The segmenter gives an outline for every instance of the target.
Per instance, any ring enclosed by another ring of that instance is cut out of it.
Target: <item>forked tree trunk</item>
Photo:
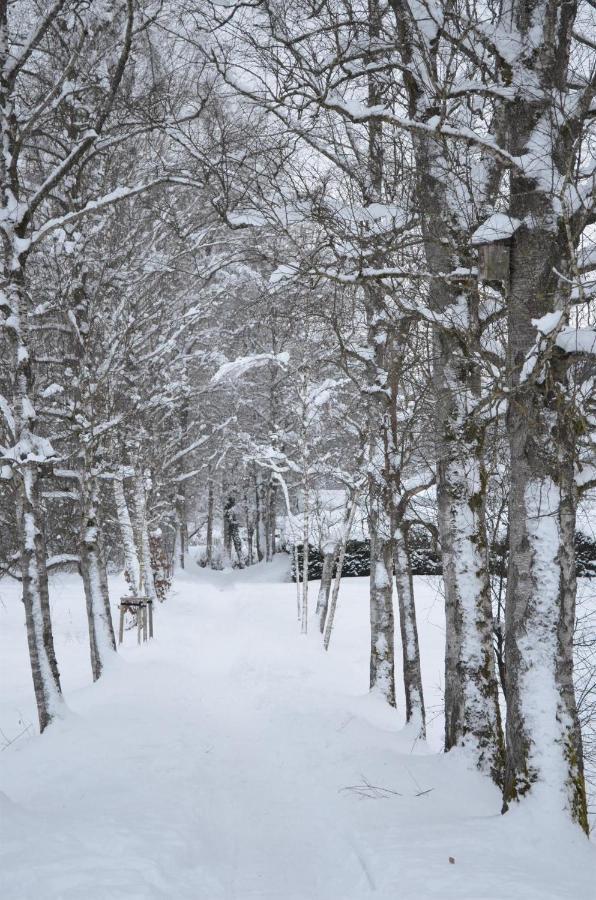
[[[453,168],[445,138],[418,131],[413,138],[416,185],[416,198],[428,271],[433,275],[429,289],[429,306],[441,317],[461,322],[462,312],[469,324],[466,339],[471,351],[440,323],[434,328],[433,376],[436,416],[438,518],[444,577],[446,616],[445,699],[445,747],[466,746],[480,769],[491,774],[496,783],[502,783],[503,748],[492,645],[492,615],[488,585],[481,442],[466,434],[480,379],[472,355],[478,348],[478,290],[471,282],[456,284],[446,277],[447,272],[471,270],[469,225],[473,218],[473,198],[469,198],[470,209],[466,208],[465,185],[459,192],[448,175]],[[435,50],[434,42],[409,9],[399,23],[397,34],[401,59],[407,68],[408,114],[424,127],[432,121],[441,102],[426,74]],[[488,167],[485,179],[478,177],[478,201],[483,203],[494,188]]]
[[[417,624],[411,563],[407,531],[402,523],[396,528],[394,549],[396,586],[398,602],[402,646],[403,672],[406,712],[406,723],[411,724],[420,738],[426,738],[426,725]]]
[[[15,100],[18,93],[15,83],[16,68],[10,65],[14,51],[14,41],[10,38],[8,4],[3,2],[0,7],[0,140],[3,148],[0,157],[0,205],[2,209],[2,233],[3,241],[1,306],[6,370],[9,377],[3,379],[3,387],[10,392],[3,407],[3,444],[12,443],[13,473],[17,481],[16,498],[16,514],[23,596],[30,661],[40,728],[42,732],[59,713],[62,703],[60,681],[53,642],[46,563],[45,527],[39,482],[41,465],[50,462],[54,455],[50,442],[36,434],[36,415],[33,403],[33,373],[29,334],[29,296],[25,279],[25,268],[30,246],[30,214],[25,197],[19,194],[19,173],[16,166],[19,131]]]
[[[20,543],[20,557],[27,635],[33,682],[41,733],[61,711],[62,701],[60,681],[54,646],[50,613],[42,507],[38,473],[34,465],[26,464],[20,469],[17,502],[17,521]]]
[[[83,473],[81,487],[80,562],[85,594],[89,634],[92,675],[94,681],[99,679],[106,664],[116,649],[105,565],[101,545],[100,530],[97,512],[98,505],[97,490],[93,477]]]
[[[485,518],[485,498],[486,482],[483,464],[483,433],[472,417],[480,386],[477,367],[451,332],[438,325],[434,333],[433,378],[438,466],[437,471],[438,522],[442,557],[446,619],[445,692],[445,748],[464,747],[470,752],[478,767],[500,785],[503,777],[503,742],[492,639],[492,621]],[[478,287],[455,285],[444,279],[443,274],[456,268],[469,266],[469,236],[453,212],[451,188],[445,177],[446,167],[445,149],[441,140],[417,134],[415,142],[417,188],[427,266],[438,275],[430,287],[430,305],[441,316],[465,307],[469,325],[470,350],[475,350],[478,337],[475,323],[478,303]],[[413,110],[417,115],[420,98],[414,90],[411,100]]]
[[[327,544],[323,549],[323,561],[320,586],[317,600],[316,613],[319,623],[320,634],[324,633],[333,576],[334,565],[337,553],[337,544]]]
[[[334,623],[346,551],[347,544],[354,521],[357,507],[357,496],[353,498],[351,507],[339,547],[339,551],[337,559],[337,565],[331,598],[324,633],[324,649],[328,650]]]
[[[20,463],[14,470],[17,480],[17,521],[23,594],[29,652],[40,730],[44,731],[61,709],[62,699],[59,673],[55,653],[51,620],[46,559],[45,526],[41,494],[39,465],[29,459],[36,455],[50,460],[52,451],[49,442],[35,434],[36,415],[31,401],[32,387],[32,372],[28,346],[28,312],[23,268],[18,267],[20,258],[15,249],[11,269],[3,288],[9,298],[14,324],[8,333],[11,338],[14,371],[13,392],[14,434],[16,458]]]

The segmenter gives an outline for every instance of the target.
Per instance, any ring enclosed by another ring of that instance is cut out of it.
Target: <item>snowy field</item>
[[[360,900],[590,900],[596,896],[596,850],[565,819],[543,812],[536,800],[502,818],[498,791],[468,767],[462,755],[439,755],[442,722],[432,712],[440,703],[443,664],[441,603],[432,580],[417,579],[423,672],[431,722],[428,748],[403,730],[403,713],[391,711],[367,693],[368,666],[367,579],[344,580],[330,652],[325,656],[315,630],[306,639],[297,633],[294,585],[287,583],[285,557],[268,566],[262,564],[245,573],[208,573],[195,567],[177,577],[168,603],[157,610],[154,642],[139,648],[131,631],[115,664],[98,685],[91,686],[81,581],[74,575],[57,575],[51,583],[56,646],[67,707],[62,720],[38,737],[22,612],[16,583],[0,581],[0,855],[0,899],[5,900]],[[112,595],[116,600],[124,586],[113,578]]]

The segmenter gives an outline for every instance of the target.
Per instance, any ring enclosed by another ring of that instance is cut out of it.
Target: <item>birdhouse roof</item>
[[[484,222],[479,226],[473,234],[471,241],[473,245],[479,245],[492,243],[509,239],[521,225],[521,221],[506,214],[502,213],[494,213]]]

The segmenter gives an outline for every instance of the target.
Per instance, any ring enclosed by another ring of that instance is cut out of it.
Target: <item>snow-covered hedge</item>
[[[425,531],[418,530],[410,535],[410,549],[413,575],[441,575],[440,555]],[[366,576],[370,575],[370,549],[369,540],[351,540],[347,544],[342,576],[347,577]],[[577,576],[589,578],[596,577],[596,541],[578,530],[575,541]],[[507,565],[507,550],[505,542],[500,542],[491,549],[491,572],[496,575],[506,575]],[[318,548],[309,546],[309,580],[318,580],[321,576],[323,555]],[[303,546],[298,544],[298,555],[300,570],[302,570]],[[292,559],[292,580],[295,580],[295,569],[293,549],[289,548]]]

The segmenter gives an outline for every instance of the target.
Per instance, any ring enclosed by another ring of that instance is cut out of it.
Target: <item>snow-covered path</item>
[[[4,900],[261,900],[431,900],[588,900],[596,895],[596,851],[563,821],[546,821],[533,807],[500,817],[498,793],[459,757],[434,754],[401,731],[402,717],[367,695],[366,581],[359,579],[344,582],[334,643],[326,656],[315,633],[303,638],[296,631],[294,586],[282,582],[284,559],[245,573],[208,575],[194,568],[177,579],[172,597],[156,615],[156,639],[147,647],[136,648],[131,634],[114,667],[97,686],[88,685],[80,584],[73,575],[53,582],[58,654],[63,661],[68,713],[42,737],[19,738],[0,755],[0,897]],[[0,709],[1,730],[19,727],[10,715],[32,716],[24,637],[16,595],[0,585],[3,668]],[[426,675],[430,688],[442,662],[435,658]],[[421,589],[421,603],[433,604],[428,588]],[[438,631],[426,615],[421,630]]]

